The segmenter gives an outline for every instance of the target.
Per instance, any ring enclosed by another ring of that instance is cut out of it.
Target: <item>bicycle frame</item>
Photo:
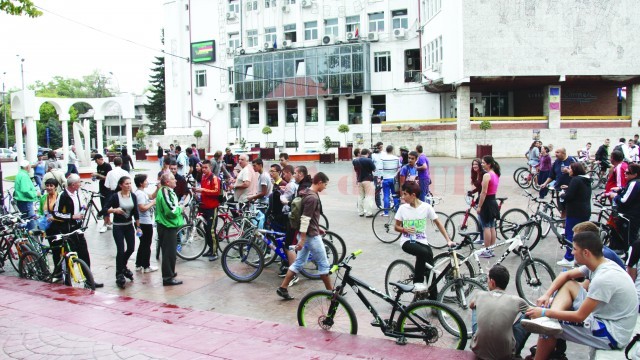
[[[524,245],[524,244],[518,235],[516,237],[502,241],[486,248],[486,250],[491,250],[500,247],[504,246],[509,245],[506,250],[494,265],[502,263],[506,258],[506,257],[517,249],[520,251],[520,256],[523,262],[524,261],[531,258],[530,252],[528,247]],[[481,282],[486,281],[487,274],[483,271],[481,260],[480,262],[479,254],[483,252],[485,248],[473,251],[471,255],[470,255],[462,261],[463,263],[468,261],[472,256],[477,264],[479,275],[475,278]]]

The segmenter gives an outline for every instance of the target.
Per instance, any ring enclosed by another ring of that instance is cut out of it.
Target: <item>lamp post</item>
[[[296,153],[298,150],[297,133],[297,121],[298,115],[297,113],[293,113],[292,116],[294,120],[294,139],[296,146]]]
[[[240,140],[240,120],[238,117],[234,117],[234,121],[236,129],[236,140],[239,144]]]
[[[368,108],[370,123],[370,146],[373,150],[372,133],[372,117],[375,109],[373,108]]]

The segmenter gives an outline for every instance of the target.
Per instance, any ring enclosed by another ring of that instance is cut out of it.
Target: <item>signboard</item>
[[[538,141],[536,140],[540,140],[540,130],[538,129],[533,129],[535,130],[531,130],[533,131],[532,138],[532,139]]]
[[[552,110],[560,110],[560,88],[558,87],[550,87],[549,90],[549,109]]]
[[[209,40],[207,41],[203,41],[191,44],[191,58],[193,63],[215,62],[215,40]]]
[[[569,138],[572,140],[576,140],[577,138],[577,129],[570,129],[570,134]]]

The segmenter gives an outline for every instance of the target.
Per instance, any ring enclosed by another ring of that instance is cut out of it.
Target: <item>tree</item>
[[[345,134],[345,148],[347,145],[347,134],[350,130],[349,126],[345,124],[341,124],[338,128],[338,132]]]
[[[150,90],[151,94],[148,98],[148,103],[145,108],[145,110],[151,122],[149,133],[155,135],[162,135],[166,127],[166,109],[165,86],[165,74],[164,57],[156,57],[153,63],[152,74],[150,77],[150,82],[152,86]],[[164,30],[162,30],[161,40],[164,45]]]
[[[272,129],[268,126],[265,126],[262,130],[262,134],[265,134],[266,136],[266,142],[268,142],[268,135],[272,133]],[[266,143],[265,146],[266,147],[268,147]]]
[[[42,15],[42,12],[35,6],[31,0],[0,0],[0,10],[10,15],[14,15],[19,16],[25,14],[30,17],[34,18]]]
[[[138,130],[135,136],[135,137],[138,142],[140,151],[141,150],[146,150],[146,147],[144,143],[144,138],[146,137],[146,133],[142,130]]]
[[[479,124],[479,128],[484,131],[484,135],[485,143],[486,145],[486,131],[490,129],[491,129],[492,125],[491,124],[488,120],[484,120]]]
[[[203,135],[202,131],[198,129],[199,130],[195,130],[193,135],[196,139],[196,148],[199,148],[199,137],[200,139]]]

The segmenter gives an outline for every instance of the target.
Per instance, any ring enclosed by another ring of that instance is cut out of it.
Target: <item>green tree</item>
[[[152,74],[150,77],[150,82],[152,86],[150,90],[151,94],[148,98],[148,103],[145,108],[145,110],[151,122],[149,134],[156,135],[162,135],[166,127],[166,109],[165,86],[165,74],[164,57],[156,57],[153,63]],[[164,30],[161,31],[161,41],[164,45]]]
[[[195,130],[193,135],[196,139],[196,147],[198,150],[199,146],[199,140],[203,135],[202,131],[198,129],[199,130]]]
[[[0,0],[0,10],[7,13],[11,15],[15,15],[19,16],[24,14],[30,17],[34,18],[42,15],[42,11],[38,10],[31,0]]]

